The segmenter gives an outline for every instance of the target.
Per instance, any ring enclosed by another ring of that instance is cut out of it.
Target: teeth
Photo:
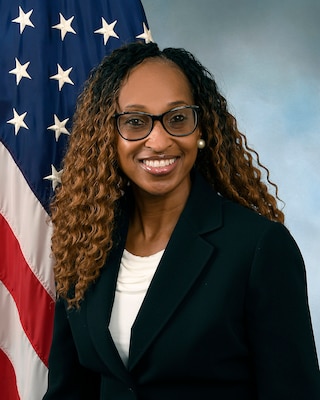
[[[153,168],[161,167],[165,167],[170,165],[174,163],[175,162],[175,158],[171,159],[159,160],[143,160],[144,164],[145,164],[149,167],[155,167]]]

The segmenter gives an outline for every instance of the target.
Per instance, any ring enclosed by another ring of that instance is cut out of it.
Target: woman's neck
[[[165,248],[169,240],[179,218],[187,200],[188,192],[182,197],[180,192],[179,196],[175,195],[167,196],[135,196],[135,206],[132,213],[130,221],[126,245],[127,250],[134,254],[142,256],[147,256],[155,253]]]

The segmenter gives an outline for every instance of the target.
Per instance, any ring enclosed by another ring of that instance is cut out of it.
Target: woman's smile
[[[149,173],[155,175],[165,175],[170,173],[170,172],[174,170],[177,164],[178,157],[170,157],[168,158],[149,158],[141,160],[142,166],[143,169]]]

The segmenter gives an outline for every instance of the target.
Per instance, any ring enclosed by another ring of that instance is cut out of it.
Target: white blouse
[[[116,288],[114,302],[109,325],[109,329],[115,345],[124,364],[127,366],[129,351],[131,332],[131,328],[138,313],[148,288],[163,254],[164,250],[150,256],[143,257],[130,254],[125,248],[121,261]]]

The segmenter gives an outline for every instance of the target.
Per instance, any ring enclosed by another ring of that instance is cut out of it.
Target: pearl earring
[[[202,149],[206,146],[206,142],[202,139],[201,138],[197,140],[197,145],[198,149]]]

